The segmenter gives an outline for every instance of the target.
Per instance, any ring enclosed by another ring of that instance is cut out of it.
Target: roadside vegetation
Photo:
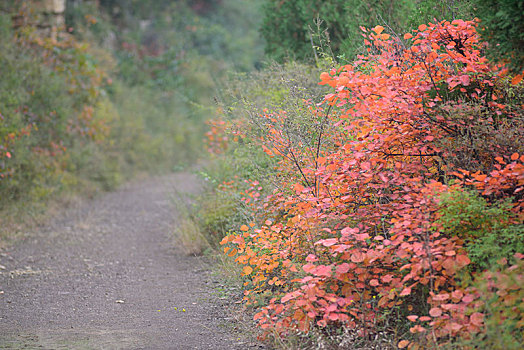
[[[39,30],[40,15],[33,1],[16,0],[0,6],[0,223],[2,235],[20,230],[55,201],[73,194],[91,195],[110,189],[138,174],[181,169],[203,158],[198,169],[205,189],[189,206],[178,209],[177,241],[189,255],[222,252],[221,275],[241,289],[242,315],[255,324],[260,338],[280,349],[519,349],[523,347],[524,277],[524,97],[523,93],[524,3],[518,0],[369,0],[259,0],[66,1],[65,25],[51,36]]]
[[[393,9],[389,1],[294,1],[266,1],[264,24],[261,31],[267,41],[266,54],[277,61],[255,72],[235,75],[221,92],[221,115],[208,122],[207,148],[212,157],[202,175],[209,186],[191,214],[199,228],[203,251],[219,242],[227,260],[238,266],[224,265],[230,273],[236,271],[246,309],[253,313],[261,338],[282,349],[364,349],[429,348],[452,349],[518,349],[522,347],[524,229],[523,198],[524,182],[522,50],[523,9],[520,1],[404,1]]]
[[[75,195],[91,196],[100,191],[109,190],[138,174],[171,171],[192,165],[202,154],[202,138],[205,131],[205,120],[215,113],[214,92],[223,76],[230,70],[247,71],[253,67],[263,51],[256,27],[252,27],[257,7],[256,1],[247,7],[237,0],[219,1],[157,1],[153,3],[140,1],[86,1],[70,0],[66,2],[65,26],[57,28],[54,36],[40,28],[47,15],[42,13],[37,1],[3,2],[0,9],[0,64],[0,205],[3,240],[38,218],[44,218],[50,207]]]

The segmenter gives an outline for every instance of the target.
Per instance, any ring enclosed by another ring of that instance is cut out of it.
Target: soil
[[[176,219],[175,193],[196,193],[200,187],[193,175],[182,173],[133,182],[114,192],[72,207],[48,224],[27,235],[25,239],[0,253],[0,348],[5,349],[259,349],[263,347],[235,330],[236,326],[229,309],[232,301],[227,298],[220,281],[210,270],[209,263],[203,258],[187,256],[176,247],[172,235]]]

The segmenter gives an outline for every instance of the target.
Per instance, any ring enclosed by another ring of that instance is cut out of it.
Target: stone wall
[[[65,27],[65,18],[66,0],[34,0],[35,9],[38,13],[38,20],[37,27],[44,35],[52,37],[56,39],[57,35],[59,29]]]

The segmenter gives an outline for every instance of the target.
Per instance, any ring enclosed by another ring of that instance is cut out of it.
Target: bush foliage
[[[66,28],[57,28],[57,36],[51,37],[37,26],[42,17],[33,1],[24,0],[2,5],[0,21],[1,74],[0,111],[0,204],[2,208],[25,203],[45,201],[51,194],[84,188],[92,190],[111,189],[138,171],[152,172],[169,170],[194,161],[200,153],[205,118],[214,109],[212,97],[216,82],[230,69],[248,70],[254,65],[260,52],[256,29],[250,26],[258,5],[242,6],[238,0],[216,1],[156,1],[153,5],[138,1],[103,1],[99,2],[67,1]],[[252,48],[247,56],[241,53],[245,48]]]
[[[523,73],[524,61],[524,2],[517,0],[476,0],[476,14],[482,21],[482,35],[490,44],[489,52],[492,58],[499,59],[503,58],[508,62],[511,69],[518,74]]]
[[[221,189],[250,207],[252,217],[223,237],[224,252],[244,267],[245,301],[257,309],[255,319],[268,336],[312,333],[331,334],[333,329],[343,329],[354,345],[368,346],[382,338],[382,348],[412,348],[445,346],[517,348],[522,342],[522,290],[522,234],[524,170],[522,85],[503,64],[490,64],[484,55],[486,44],[479,36],[477,21],[456,20],[427,23],[399,37],[380,26],[364,30],[366,53],[353,62],[320,74],[320,85],[330,88],[321,101],[300,75],[288,79],[277,76],[284,84],[256,94],[256,99],[239,98],[244,112],[234,114],[239,102],[224,110],[237,119],[223,120],[209,132],[210,149],[225,156],[259,148],[269,161],[252,159],[261,176],[240,177]],[[499,339],[496,334],[503,319],[510,326]],[[349,339],[332,338],[340,348]],[[256,88],[259,74],[249,86]]]

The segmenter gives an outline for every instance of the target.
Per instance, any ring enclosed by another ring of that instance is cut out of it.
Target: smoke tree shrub
[[[321,74],[321,84],[333,88],[320,104],[304,101],[312,118],[308,125],[297,128],[292,115],[286,111],[261,111],[256,122],[268,131],[255,139],[268,156],[278,159],[273,193],[257,201],[257,221],[240,226],[239,231],[223,238],[224,252],[244,266],[246,301],[259,307],[255,319],[266,332],[284,335],[294,331],[308,332],[313,327],[342,326],[356,330],[361,339],[372,339],[380,330],[396,339],[400,348],[471,339],[477,334],[485,334],[487,326],[494,322],[492,305],[516,305],[511,311],[521,315],[522,310],[514,296],[522,292],[519,284],[508,283],[500,294],[494,284],[481,285],[478,278],[504,279],[508,271],[502,268],[489,275],[484,259],[499,259],[501,267],[510,261],[520,267],[522,258],[520,242],[524,204],[524,154],[522,148],[522,87],[510,84],[511,77],[503,65],[491,64],[483,55],[485,44],[477,33],[477,22],[456,20],[430,23],[400,37],[388,35],[380,25],[370,30],[363,28],[368,54],[360,56],[355,62]],[[501,235],[512,242],[487,250],[493,239]],[[521,269],[510,267],[513,280],[522,281]],[[514,335],[522,330],[522,323],[514,322]],[[500,135],[507,131],[507,138],[501,141]],[[517,94],[516,104],[510,96]]]

